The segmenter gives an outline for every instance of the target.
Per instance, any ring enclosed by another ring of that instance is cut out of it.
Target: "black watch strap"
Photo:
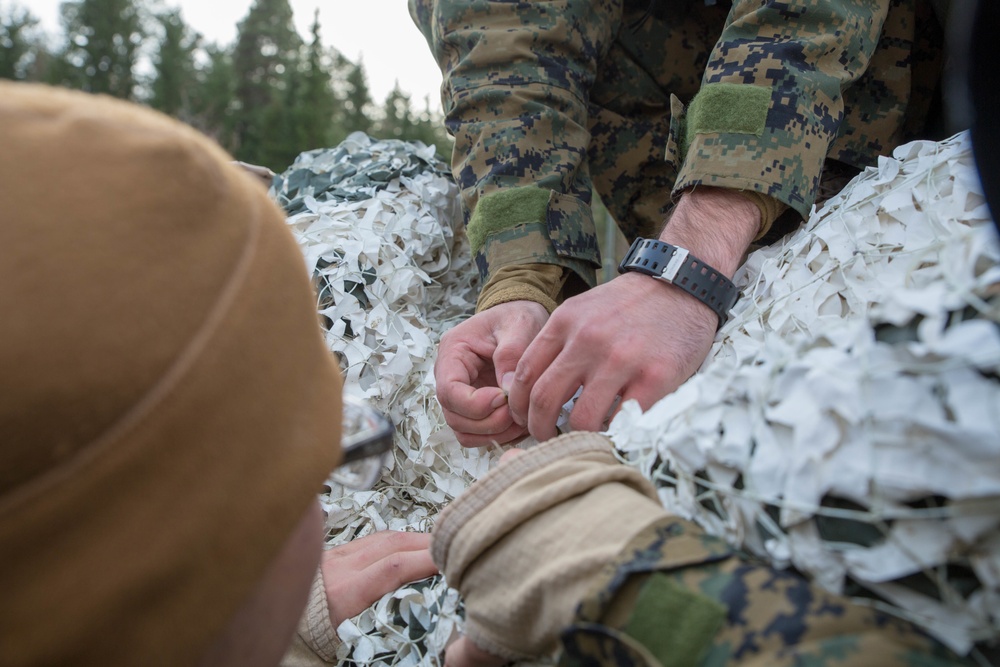
[[[650,239],[636,238],[619,266],[619,273],[631,271],[642,273],[676,286],[708,305],[718,316],[720,329],[728,317],[728,313],[738,299],[738,291],[735,285],[722,273],[691,255],[688,250],[663,242]]]

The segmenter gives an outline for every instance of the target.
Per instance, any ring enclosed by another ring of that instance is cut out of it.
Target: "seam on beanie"
[[[248,276],[262,236],[263,220],[259,213],[249,221],[249,231],[244,248],[229,277],[199,328],[165,371],[149,389],[103,433],[81,448],[66,462],[10,491],[5,498],[0,499],[0,514],[14,510],[20,505],[30,501],[33,496],[75,473],[77,469],[89,463],[103,453],[104,449],[141,422],[176,386],[191,368],[207,346],[236,299],[240,289]],[[249,189],[253,185],[248,179],[232,179],[244,188]]]

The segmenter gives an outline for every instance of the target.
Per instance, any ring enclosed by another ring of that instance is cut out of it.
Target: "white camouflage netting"
[[[375,489],[358,493],[335,485],[319,500],[328,514],[329,544],[337,545],[382,529],[429,531],[439,510],[488,469],[495,456],[488,451],[463,449],[445,424],[435,397],[433,371],[434,356],[441,333],[474,311],[479,282],[463,230],[458,192],[444,165],[434,159],[434,148],[394,141],[375,141],[358,132],[334,149],[303,153],[280,179],[278,200],[294,211],[287,220],[304,253],[309,270],[317,276],[318,310],[328,324],[327,342],[345,367],[345,390],[364,397],[389,416],[396,427],[394,457]],[[436,577],[391,593],[358,617],[344,622],[337,630],[344,642],[337,656],[347,664],[432,665],[460,620],[457,594]],[[316,185],[294,177],[304,172],[317,174]],[[331,184],[337,185],[333,192],[313,193]]]
[[[877,604],[922,623],[959,651],[973,640],[999,636],[1000,560],[1000,313],[1000,255],[964,134],[945,142],[908,144],[854,181],[783,243],[754,252],[736,279],[745,291],[698,376],[644,414],[628,403],[610,427],[625,459],[656,480],[667,508],[780,565],[793,564],[833,590],[855,591],[859,583],[883,597]],[[320,499],[329,513],[330,545],[385,528],[428,531],[438,510],[490,467],[496,453],[463,449],[445,425],[434,396],[433,361],[440,334],[473,311],[477,287],[454,185],[430,148],[354,135],[334,150],[306,152],[276,183],[276,196],[290,211],[288,221],[316,275],[329,346],[344,360],[347,387],[388,413],[397,427],[395,456],[374,491],[357,493],[334,487]],[[458,596],[438,577],[393,592],[337,630],[345,641],[339,655],[346,663],[398,665],[437,664],[437,654],[461,623]]]
[[[968,650],[972,641],[1000,635],[1000,332],[1000,251],[974,166],[967,134],[941,143],[910,143],[862,174],[783,242],[754,252],[736,278],[744,293],[699,374],[643,415],[632,403],[611,424],[612,439],[630,462],[655,480],[666,508],[781,566],[792,564],[832,591],[854,593],[860,585],[884,598],[878,605],[923,625],[960,653]]]

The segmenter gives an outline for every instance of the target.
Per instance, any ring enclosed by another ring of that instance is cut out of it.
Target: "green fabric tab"
[[[752,134],[760,137],[764,131],[771,98],[771,89],[747,84],[716,83],[704,86],[689,105],[686,117],[685,137],[687,146],[692,143],[696,134],[719,133]]]
[[[718,602],[682,587],[662,573],[653,573],[640,591],[630,617],[623,630],[648,649],[664,667],[678,667],[698,664],[711,645],[726,616],[726,608]]]
[[[532,186],[525,186],[495,192],[484,196],[479,200],[467,226],[467,235],[474,253],[482,249],[489,235],[527,223],[545,223],[551,191]]]

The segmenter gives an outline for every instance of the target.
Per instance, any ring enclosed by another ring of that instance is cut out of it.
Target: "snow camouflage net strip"
[[[857,178],[792,235],[752,254],[736,279],[744,293],[699,374],[646,413],[627,403],[609,430],[626,461],[657,482],[666,507],[778,566],[794,565],[826,586],[916,621],[961,652],[977,641],[1000,636],[1000,417],[1000,255],[964,134],[941,143],[910,143]],[[474,311],[477,275],[464,234],[457,189],[431,147],[352,135],[337,148],[303,153],[272,187],[316,279],[327,342],[345,368],[346,390],[366,397],[397,425],[394,456],[374,490],[358,493],[333,486],[320,499],[328,514],[329,544],[339,544],[383,528],[428,531],[438,511],[495,463],[495,452],[462,449],[446,426],[434,395],[433,362],[440,334]],[[438,577],[399,589],[340,627],[340,662],[379,665],[437,664],[447,639],[462,626],[458,596]]]

